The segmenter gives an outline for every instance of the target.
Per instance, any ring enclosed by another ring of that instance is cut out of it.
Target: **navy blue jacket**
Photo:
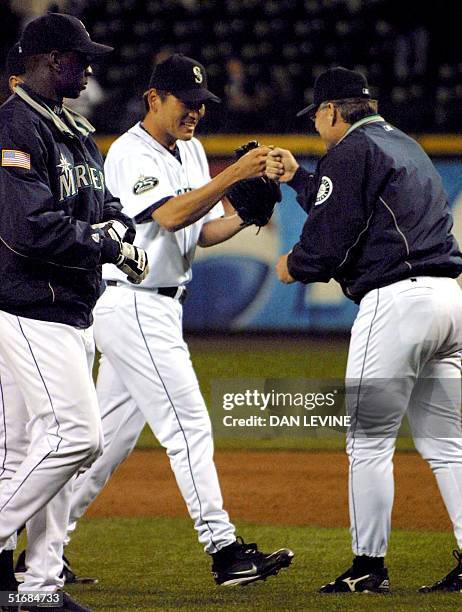
[[[339,282],[346,296],[358,303],[365,294],[372,289],[385,286],[402,279],[420,275],[456,277],[462,272],[462,255],[452,232],[452,218],[440,176],[429,158],[417,142],[386,122],[379,114],[365,118],[353,125],[342,139],[319,160],[313,176],[300,167],[289,185],[297,191],[297,199],[308,214],[301,236],[288,258],[288,270],[294,278],[304,283],[327,282],[332,278]]]
[[[68,324],[83,329],[92,323],[92,310],[101,290],[101,263],[107,260],[108,243],[111,254],[115,243],[104,238],[103,231],[93,231],[90,225],[118,217],[126,223],[128,218],[120,212],[120,205],[105,188],[102,157],[90,135],[94,129],[84,118],[66,109],[52,109],[26,86],[21,86],[0,108],[0,256],[2,275],[0,286],[0,310],[25,317]]]

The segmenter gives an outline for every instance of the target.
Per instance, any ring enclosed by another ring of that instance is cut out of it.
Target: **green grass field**
[[[239,611],[263,610],[350,611],[437,611],[462,609],[462,594],[424,595],[417,593],[418,586],[438,579],[453,567],[453,560],[450,554],[454,541],[451,533],[393,530],[388,560],[393,594],[388,596],[362,595],[319,595],[317,589],[347,568],[351,562],[350,539],[346,529],[238,524],[239,533],[248,541],[257,541],[264,551],[289,545],[296,553],[293,566],[265,582],[244,587],[226,588],[216,586],[210,575],[210,562],[199,546],[189,519],[156,518],[136,519],[83,519],[68,550],[69,557],[81,575],[98,575],[100,582],[94,586],[69,586],[68,590],[80,601],[100,611],[132,610]],[[250,339],[191,339],[190,346],[193,360],[205,398],[210,402],[211,380],[222,378],[342,378],[346,361],[347,341],[339,339],[330,342],[304,339]],[[252,448],[343,449],[344,443],[341,438],[310,438],[305,440],[275,439],[256,441]],[[248,443],[237,440],[216,440],[218,447],[249,447]],[[156,445],[151,433],[145,430],[138,445],[148,449]],[[399,440],[399,448],[410,450],[412,446],[408,439]]]
[[[122,610],[177,610],[210,612],[221,611],[283,610],[330,611],[340,610],[353,611],[439,611],[460,609],[462,594],[440,594],[424,595],[416,592],[417,588],[447,572],[453,560],[449,554],[452,544],[451,534],[398,531],[393,532],[388,563],[393,594],[385,596],[353,594],[349,595],[319,595],[317,589],[347,567],[351,560],[348,531],[344,529],[324,529],[313,527],[268,526],[238,523],[239,532],[249,541],[257,541],[263,550],[287,545],[297,552],[292,567],[265,581],[244,587],[217,587],[210,575],[210,562],[197,543],[191,524],[187,519],[153,519],[103,519],[83,520],[68,550],[68,555],[81,574],[99,576],[100,584],[68,586],[68,591],[79,601],[103,612]]]
[[[321,380],[326,379],[343,380],[347,357],[348,338],[321,339],[273,337],[261,337],[252,335],[247,338],[243,337],[214,337],[210,340],[195,336],[190,339],[189,343],[192,359],[207,405],[211,406],[211,390],[213,381],[232,378],[305,379]],[[252,441],[253,448],[265,450],[275,449],[316,450],[344,450],[344,435],[321,437],[313,436],[304,438],[275,438]],[[238,438],[225,439],[215,435],[215,448],[249,448],[249,442]],[[147,426],[141,436],[138,444],[139,448],[151,448],[159,446]],[[398,438],[397,448],[404,451],[415,450],[410,438]]]
[[[345,369],[347,353],[347,340],[337,339],[331,342],[312,340],[289,340],[282,338],[263,338],[252,336],[247,339],[230,337],[214,338],[210,341],[195,336],[190,339],[189,344],[193,363],[207,405],[211,406],[211,392],[212,382],[219,379],[240,378],[322,379],[327,378],[342,379]],[[277,439],[257,441],[257,448],[266,449],[343,449],[343,437],[324,440]],[[248,448],[248,443],[239,439],[221,439],[215,436],[215,447],[220,448]],[[158,445],[148,427],[146,427],[137,445],[142,448],[151,448]]]

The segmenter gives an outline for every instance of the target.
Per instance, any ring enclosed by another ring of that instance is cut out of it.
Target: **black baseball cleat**
[[[0,591],[17,591],[18,587],[18,583],[15,577],[14,569],[13,550],[3,550],[0,554]]]
[[[354,565],[333,581],[321,587],[319,593],[351,593],[355,592],[368,593],[378,593],[385,594],[390,592],[389,578],[387,568],[377,568],[373,570],[365,571],[359,571]]]
[[[24,549],[19,555],[16,562],[14,570],[15,572],[15,576],[16,580],[20,583],[24,582],[24,575],[26,571],[26,567],[25,562],[26,551]]]
[[[277,574],[282,568],[290,566],[295,553],[289,549],[283,548],[269,554],[259,551],[255,543],[246,544],[239,536],[236,541],[213,555],[212,574],[217,584],[224,586],[246,585],[259,580],[264,580],[268,577]]]
[[[89,577],[85,577],[77,576],[71,567],[69,561],[65,555],[63,555],[63,570],[61,576],[64,580],[66,584],[98,584],[98,578]]]
[[[431,585],[423,586],[418,591],[422,593],[441,592],[462,592],[462,553],[454,549],[453,554],[457,561],[457,566],[443,578]]]
[[[70,595],[63,591],[63,602],[62,606],[57,606],[41,605],[34,605],[24,604],[19,608],[19,612],[92,612],[90,608],[85,607],[81,605],[71,598]]]
[[[0,553],[0,591],[17,592],[18,588],[18,583],[15,578],[13,560],[13,550],[5,550]],[[17,606],[0,605],[0,612],[17,611]]]
[[[98,580],[97,578],[77,576],[71,567],[69,561],[66,556],[63,555],[63,569],[61,573],[61,576],[67,584],[97,584]],[[15,575],[18,582],[24,582],[24,575],[26,571],[25,558],[25,551],[22,551],[17,560],[15,568]]]

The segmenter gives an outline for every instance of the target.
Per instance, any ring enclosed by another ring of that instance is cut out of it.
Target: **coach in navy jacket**
[[[440,276],[456,278],[462,271],[462,257],[456,241],[451,233],[452,220],[441,178],[429,158],[417,142],[387,122],[374,111],[374,103],[366,96],[361,100],[369,105],[368,111],[358,111],[350,104],[351,117],[348,128],[338,141],[328,143],[328,152],[319,161],[313,176],[292,160],[294,175],[288,183],[297,193],[297,199],[308,214],[300,239],[289,255],[282,258],[279,265],[282,273],[286,264],[291,278],[304,283],[327,282],[333,277],[340,284],[346,296],[358,303],[367,291],[413,276]],[[298,114],[316,111],[322,121],[327,109],[326,100],[319,101]],[[325,98],[326,93],[318,90],[318,96]],[[337,91],[336,99],[343,94]],[[277,150],[272,154],[276,160]]]
[[[353,557],[352,567],[319,589],[323,593],[389,593],[390,583],[385,561],[389,541],[394,492],[393,461],[396,440],[403,418],[407,415],[415,447],[431,467],[450,518],[458,548],[462,549],[462,438],[461,418],[462,290],[455,279],[462,270],[462,254],[451,232],[452,220],[441,178],[419,144],[377,115],[377,100],[371,100],[367,81],[361,73],[337,67],[320,74],[314,85],[314,103],[298,114],[309,113],[328,151],[318,162],[314,176],[301,169],[289,151],[277,148],[268,154],[267,175],[287,183],[297,191],[299,202],[308,214],[299,242],[277,261],[276,272],[283,283],[338,280],[347,296],[360,305],[352,328],[345,377],[345,403],[349,421],[345,439],[349,463],[349,502]],[[420,592],[462,592],[462,554],[455,551],[458,565],[441,580],[421,588]]]

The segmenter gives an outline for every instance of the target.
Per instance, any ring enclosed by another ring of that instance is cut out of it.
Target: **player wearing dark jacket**
[[[462,549],[462,431],[460,422],[462,331],[462,293],[455,279],[462,271],[462,254],[451,232],[452,218],[439,174],[420,146],[377,114],[377,101],[371,100],[367,81],[361,73],[335,67],[321,74],[314,85],[314,103],[299,114],[310,113],[316,128],[327,147],[327,154],[319,160],[314,176],[301,169],[289,151],[277,148],[268,154],[267,175],[287,182],[297,191],[299,202],[309,214],[298,243],[278,260],[276,272],[283,283],[338,280],[347,296],[360,304],[352,329],[346,373],[346,407],[351,421],[347,433],[347,451],[350,463],[349,478],[350,519],[354,560],[351,568],[320,589],[322,593],[389,592],[390,586],[384,561],[390,533],[393,498],[393,457],[397,432],[406,413],[417,449],[432,469],[452,523],[458,546]],[[444,578],[420,591],[462,591],[462,555],[457,552],[458,566]]]
[[[3,150],[0,171],[0,254],[4,276],[0,288],[0,310],[36,319],[61,322],[83,328],[91,324],[93,307],[100,292],[101,276],[100,264],[112,256],[117,246],[101,229],[93,229],[91,225],[117,218],[128,226],[132,223],[120,210],[120,205],[105,188],[102,157],[90,135],[95,130],[84,118],[61,105],[45,100],[24,84],[16,87],[15,93],[0,109],[0,142]]]
[[[91,312],[101,288],[101,263],[114,262],[135,282],[141,282],[148,270],[144,252],[125,241],[134,237],[134,226],[105,188],[101,157],[92,139],[90,123],[63,107],[63,97],[78,97],[91,73],[90,60],[112,49],[93,42],[80,21],[68,15],[48,14],[28,23],[17,48],[24,66],[22,84],[0,110],[0,259],[2,263],[2,280],[0,284],[0,454],[0,591],[16,589],[12,563],[17,529],[28,523],[27,569],[20,589],[33,593],[46,591],[51,597],[62,585],[62,552],[74,474],[91,464],[102,450],[101,422],[91,370],[94,353]],[[64,594],[63,603],[52,609],[88,611]],[[37,605],[26,605],[21,610],[35,612]]]
[[[462,272],[462,256],[451,232],[452,218],[440,176],[426,154],[417,142],[384,120],[380,115],[373,114],[351,125],[341,140],[319,160],[313,177],[300,166],[289,185],[297,191],[299,203],[309,214],[300,238],[288,258],[289,273],[297,280],[306,283],[318,281],[326,282],[333,278],[341,285],[346,296],[358,303],[367,291],[416,275],[443,276],[455,278]]]

